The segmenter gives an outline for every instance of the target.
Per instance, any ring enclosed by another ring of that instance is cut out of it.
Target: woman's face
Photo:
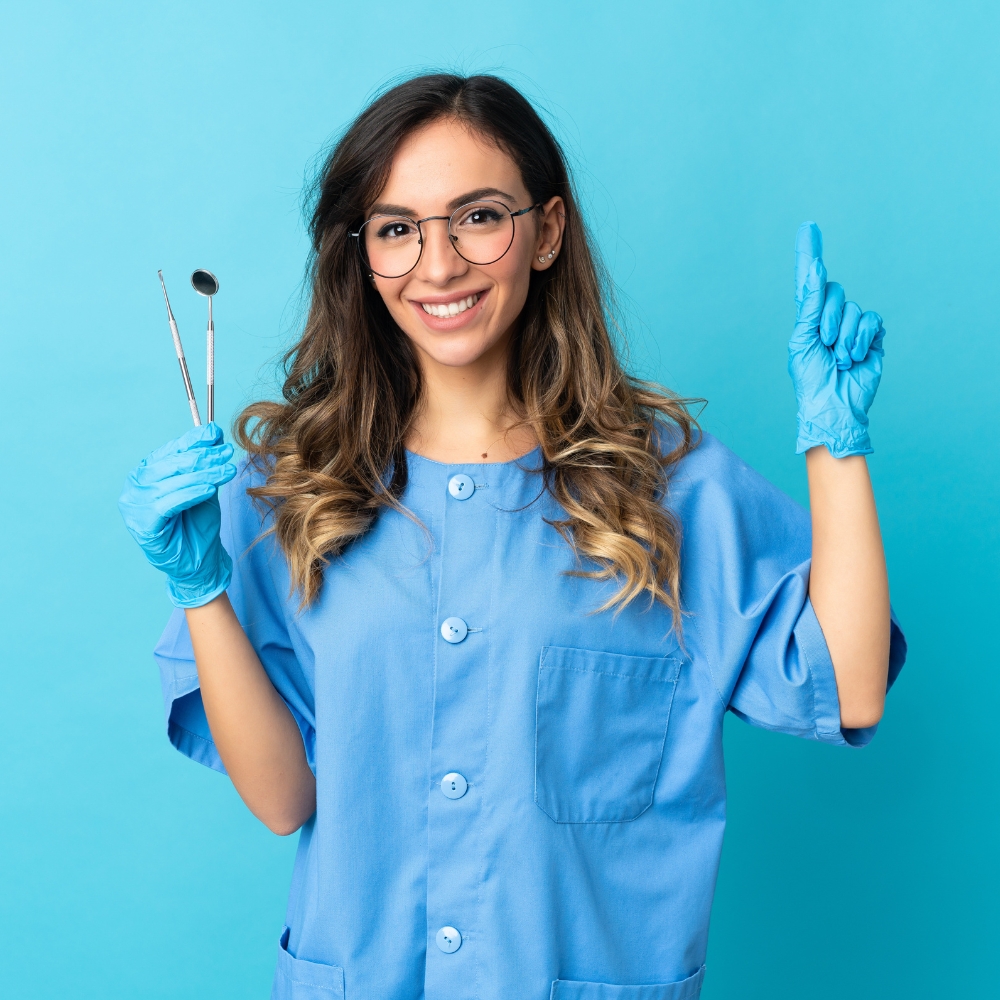
[[[374,276],[373,280],[393,318],[415,346],[422,366],[437,364],[454,368],[501,358],[505,353],[514,324],[526,301],[531,271],[550,267],[558,255],[564,222],[562,198],[554,197],[538,210],[514,219],[514,241],[505,255],[491,265],[470,264],[451,246],[447,219],[422,223],[423,247],[417,267],[401,278]],[[517,167],[508,155],[453,120],[440,120],[411,135],[398,149],[387,184],[368,214],[401,215],[417,220],[430,216],[450,216],[458,206],[474,200],[490,199],[515,212],[532,204]]]

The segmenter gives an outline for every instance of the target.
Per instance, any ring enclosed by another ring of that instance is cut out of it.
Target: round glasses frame
[[[424,241],[422,224],[429,221],[447,220],[449,240],[456,253],[464,260],[476,266],[486,266],[496,262],[506,255],[513,243],[516,229],[515,219],[543,206],[541,202],[516,211],[511,211],[505,204],[487,199],[483,199],[466,203],[460,206],[449,216],[440,215],[430,216],[417,220],[405,216],[387,215],[376,215],[366,220],[356,232],[349,232],[348,237],[355,239],[360,259],[368,271],[370,276],[375,275],[389,279],[400,278],[412,272],[418,265],[422,255]],[[511,217],[511,230],[510,239],[503,252],[490,261],[473,261],[463,255],[456,245],[459,238],[452,233],[452,221],[471,205],[487,204],[498,207]],[[366,226],[375,221],[388,218],[397,218],[412,223],[417,228],[419,249],[417,258],[408,270],[396,275],[387,275],[374,270],[369,263],[362,245],[362,237]]]

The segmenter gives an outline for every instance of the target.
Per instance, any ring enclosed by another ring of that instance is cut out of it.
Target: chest
[[[366,770],[394,771],[397,784],[410,785],[416,801],[426,780],[458,770],[479,790],[491,782],[507,797],[535,805],[556,822],[614,822],[634,818],[650,806],[674,711],[706,732],[712,720],[697,721],[698,706],[710,705],[672,631],[669,610],[640,599],[621,610],[598,611],[617,584],[583,577],[571,547],[549,523],[559,512],[540,501],[522,510],[467,503],[425,513],[417,522],[397,513],[387,517],[328,572],[322,599],[300,624],[315,660],[315,702],[320,760],[325,746],[339,771],[344,759],[366,759]]]

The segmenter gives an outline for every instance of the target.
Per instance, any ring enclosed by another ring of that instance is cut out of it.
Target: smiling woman
[[[601,285],[560,148],[530,104],[510,86],[493,78],[424,77],[391,90],[362,114],[337,145],[322,174],[312,221],[314,261],[313,301],[305,335],[290,353],[284,404],[258,403],[238,420],[238,439],[267,472],[266,484],[252,488],[253,497],[275,504],[275,530],[307,604],[319,590],[328,558],[367,530],[380,509],[398,508],[407,483],[406,449],[442,462],[510,461],[537,447],[564,512],[558,525],[590,564],[586,572],[621,583],[614,600],[629,601],[645,592],[679,615],[677,527],[662,501],[668,468],[691,446],[691,422],[683,405],[664,390],[639,383],[622,372],[608,332]],[[677,431],[661,451],[657,417]]]
[[[529,102],[501,79],[436,75],[416,78],[381,95],[348,129],[326,162],[312,211],[312,304],[303,335],[288,354],[283,399],[252,404],[236,423],[248,459],[237,466],[218,426],[199,427],[155,452],[131,474],[120,504],[128,526],[152,563],[165,572],[176,610],[158,647],[173,745],[196,760],[228,773],[247,806],[276,833],[302,832],[272,997],[283,1000],[337,997],[389,1000],[691,1000],[699,995],[726,810],[721,728],[726,710],[765,728],[848,746],[868,743],[906,650],[889,608],[884,559],[867,467],[867,412],[882,372],[882,319],[845,301],[841,287],[826,281],[818,228],[804,225],[795,248],[798,315],[788,361],[799,402],[799,451],[807,451],[813,519],[693,424],[681,400],[624,372],[609,332],[605,291],[559,146]]]

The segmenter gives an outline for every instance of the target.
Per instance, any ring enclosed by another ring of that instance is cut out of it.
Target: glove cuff
[[[224,547],[219,544],[219,557],[213,574],[195,581],[179,581],[168,578],[167,588],[170,599],[175,606],[181,608],[192,608],[204,606],[228,589],[232,576],[232,560]]]
[[[812,448],[819,446],[825,446],[833,457],[842,458],[854,455],[868,455],[874,452],[868,432],[867,427],[856,427],[849,432],[837,435],[800,416],[798,420],[798,432],[796,444],[796,454],[802,454]]]

